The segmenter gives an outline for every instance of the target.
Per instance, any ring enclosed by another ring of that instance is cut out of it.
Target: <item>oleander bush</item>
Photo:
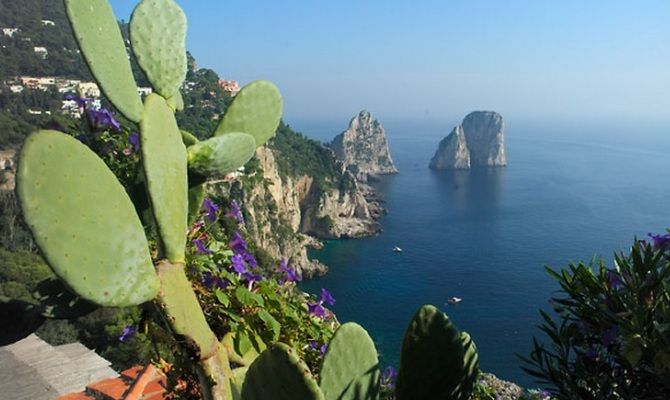
[[[596,259],[587,264],[570,264],[568,268],[557,271],[547,268],[547,272],[559,283],[560,291],[551,300],[555,316],[540,310],[544,323],[539,327],[546,336],[544,341],[535,340],[531,355],[522,358],[527,365],[524,370],[550,386],[553,394],[560,399],[670,399],[670,252],[670,234],[650,235],[650,240],[635,240],[629,252],[615,254],[613,266],[609,267],[603,259]]]

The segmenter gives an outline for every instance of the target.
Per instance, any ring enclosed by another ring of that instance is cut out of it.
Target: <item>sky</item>
[[[561,119],[645,120],[670,121],[670,1],[666,0],[503,0],[328,1],[278,0],[185,1],[178,1],[189,18],[187,45],[201,67],[212,68],[223,78],[236,80],[243,84],[258,79],[269,79],[277,84],[283,94],[286,120],[347,120],[364,107],[383,119],[430,120],[450,119],[478,109],[496,110],[505,115],[532,120]],[[135,0],[110,0],[118,18],[129,20]]]

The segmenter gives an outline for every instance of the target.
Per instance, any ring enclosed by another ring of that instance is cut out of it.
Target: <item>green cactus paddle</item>
[[[432,305],[425,305],[419,309],[410,323],[404,337],[402,346],[396,393],[399,400],[445,400],[467,400],[471,393],[475,377],[471,372],[477,368],[476,362],[472,363],[472,355],[466,360],[466,355],[464,338],[446,315]]]
[[[242,389],[242,400],[324,400],[323,395],[307,366],[299,359],[294,350],[282,343],[277,343],[268,348],[253,362],[246,373],[246,377]]]
[[[66,7],[68,16],[83,55],[92,73],[106,96],[119,111],[130,120],[137,123],[142,117],[142,105],[133,76],[125,45],[120,32],[116,18],[110,5],[106,0],[65,0]]]
[[[350,321],[340,326],[329,343],[322,365],[319,385],[324,395],[325,400],[372,400],[378,398],[380,379],[377,354],[373,341],[361,326]]]
[[[256,81],[247,85],[234,97],[233,101],[227,110],[215,133],[216,136],[227,134],[233,132],[243,132],[253,136],[257,146],[262,146],[274,135],[280,120],[283,106],[281,96],[276,86],[268,81]]]
[[[186,75],[187,67],[187,62],[185,42],[187,25],[186,18],[181,8],[172,0],[143,0],[138,4],[133,12],[130,23],[130,40],[139,65],[145,73],[156,92],[167,99],[176,98],[170,101],[173,109],[183,109],[183,101],[175,97],[179,95],[179,89]]]
[[[144,172],[152,206],[167,259],[174,263],[184,263],[187,225],[188,203],[188,192],[186,152],[174,115],[164,99],[158,95],[152,94],[145,99],[145,106],[144,117],[140,123],[141,135],[141,147],[143,158]]]
[[[211,138],[207,140],[198,142],[187,149],[189,170],[204,176],[218,176],[227,174],[235,171],[244,165],[255,154],[256,144],[254,137],[245,133],[232,132],[224,135]]]
[[[83,298],[103,306],[122,306],[135,305],[151,300],[158,292],[158,280],[149,254],[147,241],[142,225],[126,192],[113,174],[95,154],[80,142],[72,137],[56,131],[38,131],[28,137],[21,152],[17,180],[17,190],[26,222],[47,261],[56,274],[75,292]]]

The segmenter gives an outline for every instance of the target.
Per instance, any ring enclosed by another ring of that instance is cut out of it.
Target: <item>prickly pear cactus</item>
[[[461,334],[445,314],[432,305],[427,305],[420,308],[410,323],[405,334],[402,346],[397,384],[397,400],[427,400],[432,399],[467,400],[471,393],[476,378],[477,364],[476,349],[469,336]]]
[[[140,124],[141,136],[141,147],[145,177],[152,205],[167,259],[174,263],[185,263],[185,251],[188,209],[188,187],[186,150],[173,113],[161,96],[152,93],[145,100],[145,107],[144,116]]]
[[[173,0],[143,0],[137,6],[132,15],[130,23],[130,40],[139,65],[145,73],[156,92],[165,98],[170,99],[178,94],[180,86],[185,78],[187,69],[187,62],[185,42],[187,25],[186,17],[180,7]],[[183,102],[179,108],[179,100],[172,106],[177,109],[183,108]]]
[[[133,122],[139,122],[142,116],[142,105],[132,73],[125,46],[116,18],[109,3],[105,0],[65,0],[66,10],[75,35],[83,55],[91,71],[106,96],[123,115]]]
[[[245,164],[254,155],[256,147],[256,143],[253,136],[245,133],[234,132],[195,143],[187,149],[188,155],[188,164],[190,171],[206,176],[224,175],[235,171]]]
[[[131,200],[114,175],[92,151],[72,137],[56,131],[39,131],[29,136],[22,149],[17,177],[17,192],[25,219],[46,260],[57,275],[82,298],[103,306],[124,306],[140,304],[154,298],[158,290],[158,280],[152,264],[144,231]]]
[[[376,349],[372,340],[364,328],[354,322],[349,322],[342,325],[338,328],[330,342],[323,361],[319,385],[324,395],[325,400],[372,400],[377,399],[379,394],[380,376]]]
[[[302,362],[291,348],[279,342],[265,350],[251,365],[247,371],[242,390],[242,400],[324,400],[323,395],[307,366]]]
[[[274,135],[281,118],[283,106],[282,99],[278,89],[274,84],[268,81],[256,81],[247,85],[238,92],[225,114],[215,133],[216,136],[224,135],[233,132],[243,132],[253,136],[257,146],[263,145]]]

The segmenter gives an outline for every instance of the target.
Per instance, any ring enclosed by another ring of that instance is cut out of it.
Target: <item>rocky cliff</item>
[[[374,235],[382,230],[377,220],[384,212],[371,188],[355,180],[323,145],[292,132],[283,132],[285,125],[269,147],[259,148],[253,161],[247,165],[247,173],[235,179],[229,186],[230,197],[237,198],[242,205],[245,217],[245,228],[250,240],[275,258],[286,258],[304,277],[326,273],[326,266],[307,257],[307,247],[316,247],[320,245],[319,239],[353,238]],[[295,159],[300,155],[314,157],[319,164],[305,169],[305,164],[310,165],[310,159]],[[294,161],[300,162],[292,167]]]
[[[384,128],[378,119],[374,119],[368,111],[362,110],[352,119],[347,130],[336,136],[329,145],[337,157],[352,174],[360,181],[366,182],[369,177],[384,174],[393,174],[398,172],[391,157],[389,150]]]
[[[503,166],[507,164],[505,155],[504,142],[504,126],[502,116],[496,112],[488,111],[476,111],[467,115],[461,125],[454,128],[450,134],[441,141],[435,154],[430,163],[430,169],[467,169],[473,166]]]

